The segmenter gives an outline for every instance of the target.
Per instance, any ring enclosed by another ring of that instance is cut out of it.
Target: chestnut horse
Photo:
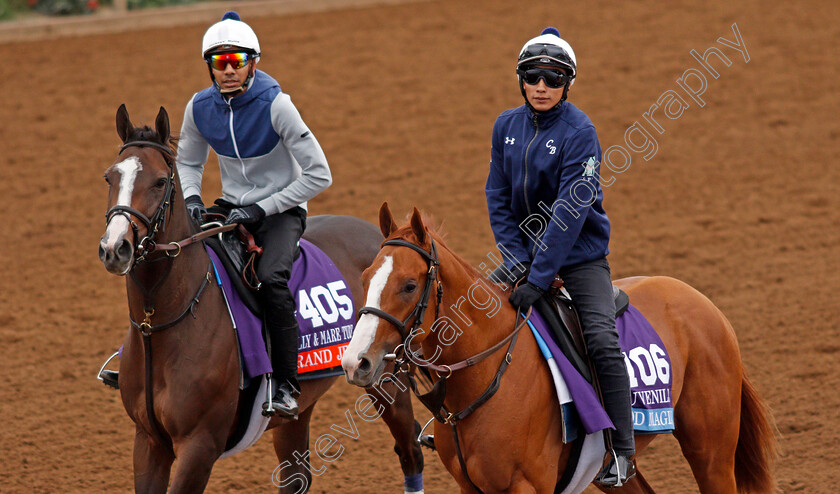
[[[349,382],[367,387],[383,373],[386,360],[393,360],[395,348],[407,352],[411,342],[418,343],[424,355],[437,364],[436,379],[446,378],[444,406],[451,411],[465,410],[488,388],[505,356],[504,350],[492,354],[482,362],[463,370],[445,371],[448,366],[477,355],[503,341],[514,329],[518,314],[507,302],[508,293],[490,281],[483,281],[488,296],[499,301],[490,311],[467,292],[483,275],[445,246],[438,234],[426,228],[416,207],[408,225],[398,228],[386,202],[380,210],[380,229],[387,239],[373,263],[363,274],[367,302],[342,361]],[[668,277],[636,277],[616,281],[656,330],[670,353],[672,368],[672,394],[675,410],[676,436],[702,493],[771,492],[774,484],[770,471],[777,452],[771,417],[744,372],[734,331],[724,315],[704,295],[682,282]],[[439,456],[464,493],[544,493],[553,493],[568,461],[571,447],[561,442],[561,410],[554,393],[553,379],[531,332],[522,330],[496,394],[457,425],[457,437],[452,426],[435,421],[435,442]],[[617,492],[637,493],[654,492],[640,473]],[[410,321],[425,306],[428,310],[427,322],[406,336]],[[636,450],[642,452],[656,435],[637,435]],[[448,318],[447,330],[436,331],[433,321]],[[460,448],[466,469],[466,476],[455,447]]]
[[[239,352],[235,335],[220,287],[207,281],[210,260],[201,242],[184,242],[197,232],[186,211],[174,159],[168,115],[162,106],[155,122],[155,129],[134,127],[123,104],[117,112],[117,130],[124,144],[105,177],[110,186],[106,230],[99,247],[100,257],[109,273],[126,276],[129,313],[132,323],[125,338],[119,373],[119,387],[124,408],[137,427],[134,448],[134,491],[144,493],[166,493],[173,461],[176,466],[169,491],[174,493],[203,492],[215,461],[221,456],[241,414],[250,410],[239,410]],[[356,218],[341,216],[317,216],[309,219],[305,237],[324,251],[334,261],[347,282],[355,300],[362,300],[361,273],[374,259],[382,238],[375,226]],[[311,480],[308,459],[310,417],[316,402],[334,383],[337,377],[301,381],[300,412],[298,420],[271,419],[268,427],[274,429],[273,446],[282,469],[281,493],[305,492]],[[415,423],[409,393],[377,389],[390,397],[381,399],[368,392],[391,431],[405,476],[422,474],[423,458],[415,432]],[[146,368],[150,369],[151,389],[147,389]],[[148,355],[143,352],[146,342],[151,349]]]

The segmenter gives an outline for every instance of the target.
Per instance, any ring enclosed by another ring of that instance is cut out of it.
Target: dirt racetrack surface
[[[632,153],[632,163],[605,191],[605,205],[612,221],[611,265],[615,277],[661,274],[682,279],[706,294],[727,315],[736,330],[746,368],[776,416],[783,453],[775,472],[781,492],[830,493],[840,484],[840,332],[838,328],[840,188],[840,127],[837,90],[840,11],[824,2],[651,2],[510,2],[506,0],[452,0],[253,19],[264,52],[259,67],[278,79],[326,150],[335,184],[310,203],[310,213],[343,213],[373,220],[385,199],[399,215],[416,205],[443,222],[449,246],[477,265],[493,246],[483,194],[494,117],[521,102],[512,67],[521,44],[547,25],[557,25],[576,50],[580,72],[569,98],[594,120],[603,149],[622,143],[634,121],[653,131],[643,115],[665,91],[674,90],[691,106],[676,120],[658,114],[657,150]],[[99,364],[120,345],[128,325],[124,280],[107,274],[95,254],[105,224],[106,186],[100,177],[119,149],[113,114],[125,102],[135,122],[152,123],[159,106],[166,106],[178,130],[186,101],[209,82],[198,48],[206,25],[190,25],[187,17],[181,27],[2,45],[4,96],[0,111],[0,294],[0,492],[131,492],[133,427],[117,395],[93,379]],[[311,493],[401,492],[402,478],[385,425],[358,423],[361,438],[344,442],[345,454],[314,481]],[[273,492],[272,473],[277,463],[268,437],[249,450],[216,465],[207,492]],[[674,439],[662,436],[638,462],[658,493],[698,492]],[[341,381],[319,402],[310,434],[314,439],[341,421],[360,391]],[[427,493],[458,492],[434,453],[426,454]],[[707,81],[702,107],[675,82],[689,69],[698,69]],[[732,61],[730,67],[710,55],[719,77],[715,80],[689,52],[716,46]],[[205,201],[218,194],[219,169],[210,163],[205,178]],[[749,59],[717,39],[735,40],[733,23],[742,35]]]

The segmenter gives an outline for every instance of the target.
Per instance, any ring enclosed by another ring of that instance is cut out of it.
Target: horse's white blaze
[[[376,335],[376,331],[379,321],[377,316],[370,314],[363,314],[355,327],[353,336],[342,357],[342,367],[349,373],[355,370],[360,362],[358,356],[366,352],[370,347]],[[368,291],[365,305],[369,307],[380,308],[380,299],[389,277],[393,269],[393,256],[386,256],[371,280]]]
[[[120,179],[118,192],[117,205],[130,206],[135,180],[137,175],[142,168],[142,164],[137,157],[133,156],[113,166],[120,174]],[[115,215],[110,222],[107,227],[103,240],[104,247],[108,249],[113,249],[119,239],[123,237],[128,230],[130,226],[128,219],[122,215]]]

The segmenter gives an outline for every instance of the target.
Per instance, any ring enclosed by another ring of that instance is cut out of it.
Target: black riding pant
[[[259,223],[248,226],[256,241],[263,249],[263,253],[258,259],[256,268],[260,286],[259,293],[264,309],[264,317],[269,343],[274,377],[280,382],[287,380],[299,389],[296,377],[299,341],[299,329],[295,313],[296,308],[294,296],[291,292],[288,283],[293,263],[299,253],[299,240],[305,229],[306,211],[299,207],[267,216]]]
[[[631,404],[631,398],[628,373],[619,344],[618,335],[615,325],[615,305],[609,266],[606,258],[596,260],[562,268],[559,273],[579,313],[585,341],[589,355],[599,379],[606,411],[616,427],[613,437],[613,443],[616,453],[629,456],[635,453]]]

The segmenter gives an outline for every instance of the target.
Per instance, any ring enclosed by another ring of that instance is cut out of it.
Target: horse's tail
[[[739,435],[735,455],[735,474],[738,493],[770,493],[775,491],[775,482],[772,475],[772,471],[778,452],[778,447],[772,415],[745,374],[742,379]]]

